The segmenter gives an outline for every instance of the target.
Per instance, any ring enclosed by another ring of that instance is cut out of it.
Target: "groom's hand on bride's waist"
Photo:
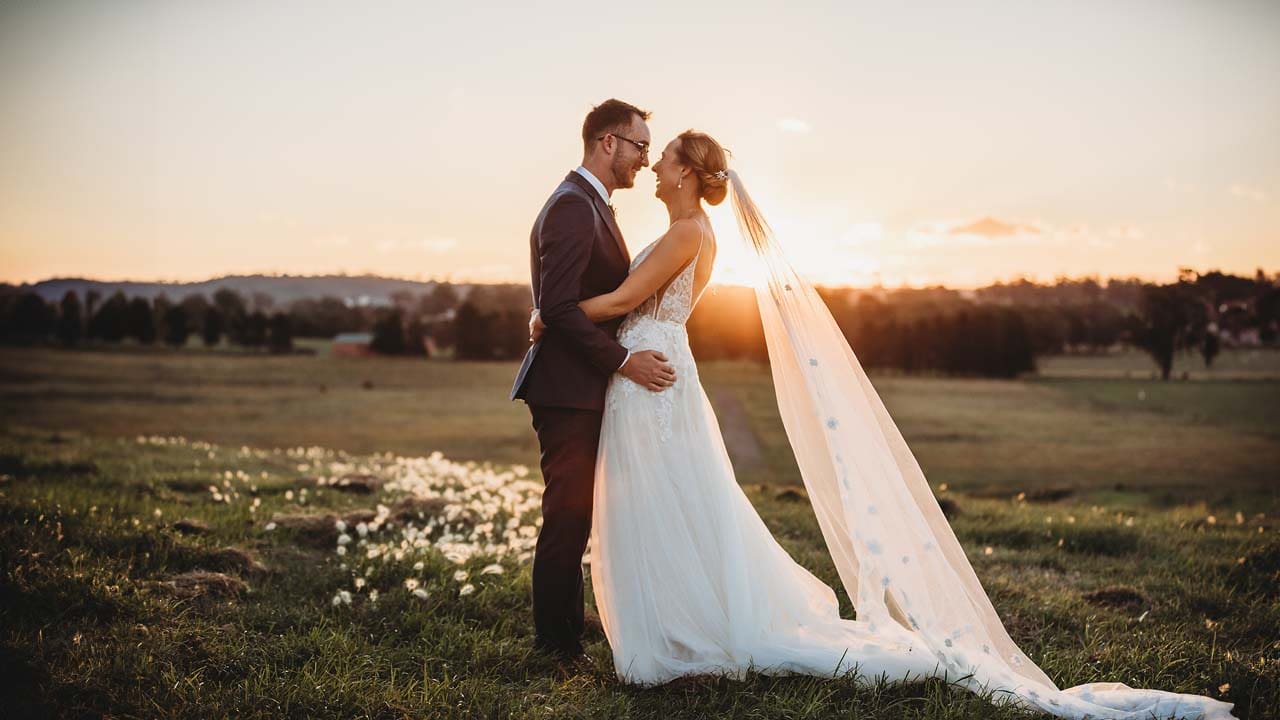
[[[662,391],[674,384],[676,377],[674,367],[668,363],[667,357],[658,351],[650,350],[642,350],[631,353],[617,371],[634,382],[652,391]]]

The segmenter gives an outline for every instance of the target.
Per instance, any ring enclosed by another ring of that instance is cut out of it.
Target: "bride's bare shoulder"
[[[661,251],[666,254],[687,259],[692,257],[696,252],[701,241],[702,231],[698,223],[692,219],[681,219],[672,224],[664,234],[659,239],[654,252]]]

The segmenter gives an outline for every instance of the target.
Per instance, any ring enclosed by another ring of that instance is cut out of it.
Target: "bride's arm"
[[[660,288],[696,254],[701,237],[700,229],[693,220],[681,220],[672,225],[641,264],[635,269],[617,289],[612,292],[590,298],[579,303],[580,308],[592,322],[599,322],[621,316],[631,311]]]

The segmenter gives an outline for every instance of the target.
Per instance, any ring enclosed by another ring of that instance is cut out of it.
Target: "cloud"
[[[809,124],[802,120],[794,118],[784,118],[777,121],[777,125],[779,129],[785,132],[796,133],[806,133],[810,132],[811,128]]]
[[[1229,188],[1229,192],[1233,195],[1257,201],[1262,201],[1267,199],[1267,194],[1265,190],[1239,183],[1234,183]]]
[[[1123,243],[1143,240],[1146,236],[1144,229],[1136,225],[1123,223],[1097,228],[1083,222],[1055,225],[1038,221],[1022,222],[986,216],[976,220],[962,222],[948,221],[935,221],[916,224],[906,232],[905,237],[910,246],[918,248],[952,248],[1080,245],[1101,249],[1111,248]]]
[[[987,238],[1007,237],[1028,234],[1040,234],[1040,229],[1032,225],[1010,222],[1004,222],[988,216],[972,222],[952,227],[946,232],[951,235],[975,235]]]

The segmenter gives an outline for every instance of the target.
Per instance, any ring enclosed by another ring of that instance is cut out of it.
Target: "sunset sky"
[[[822,283],[973,286],[1025,276],[1040,280],[1089,274],[1171,280],[1180,265],[1242,273],[1280,271],[1280,3],[1272,1],[827,3],[801,4],[730,2],[548,3],[100,2],[5,2],[0,18],[0,278],[15,283],[70,276],[117,280],[197,280],[230,273],[370,273],[424,279],[528,281],[528,229],[548,193],[581,160],[580,125],[589,106],[613,95],[651,110],[655,146],[690,126],[712,133],[734,152],[733,162],[800,270]],[[634,253],[662,232],[667,221],[647,170],[615,197],[621,226]],[[718,280],[735,281],[745,263],[727,204],[712,212],[722,244]]]

